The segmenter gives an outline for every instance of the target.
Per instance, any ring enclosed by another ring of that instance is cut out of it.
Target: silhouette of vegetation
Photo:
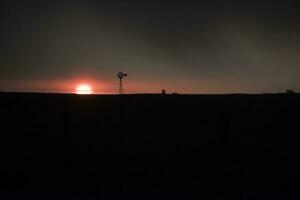
[[[292,90],[289,89],[285,91],[287,92],[285,93],[290,94],[294,94],[296,93]]]

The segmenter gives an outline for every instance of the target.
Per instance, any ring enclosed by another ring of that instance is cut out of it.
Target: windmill
[[[128,74],[122,73],[124,72],[119,72],[117,75],[117,76],[119,79],[119,94],[123,94],[123,78],[128,76],[126,75]]]

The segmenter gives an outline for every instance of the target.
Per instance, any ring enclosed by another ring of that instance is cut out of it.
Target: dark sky
[[[252,0],[246,1],[230,0],[166,1],[84,0],[80,1],[72,0],[44,0],[29,1],[0,0],[0,90],[13,91],[73,92],[76,85],[82,82],[90,84],[97,93],[113,93],[117,91],[117,79],[115,74],[119,71],[127,72],[129,76],[125,83],[127,92],[159,92],[164,87],[170,92],[189,93],[244,93],[279,92],[288,89],[300,91],[300,8],[298,1],[258,1]]]

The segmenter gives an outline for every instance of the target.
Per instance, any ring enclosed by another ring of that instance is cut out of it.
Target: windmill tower
[[[124,72],[119,72],[117,75],[117,76],[119,79],[119,94],[123,94],[123,78],[128,76],[126,75],[128,74],[122,73]]]

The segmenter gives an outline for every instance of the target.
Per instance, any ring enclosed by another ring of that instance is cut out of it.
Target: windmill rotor
[[[126,75],[128,74],[122,73],[124,72],[119,72],[117,75],[118,78],[121,79],[128,76]]]

